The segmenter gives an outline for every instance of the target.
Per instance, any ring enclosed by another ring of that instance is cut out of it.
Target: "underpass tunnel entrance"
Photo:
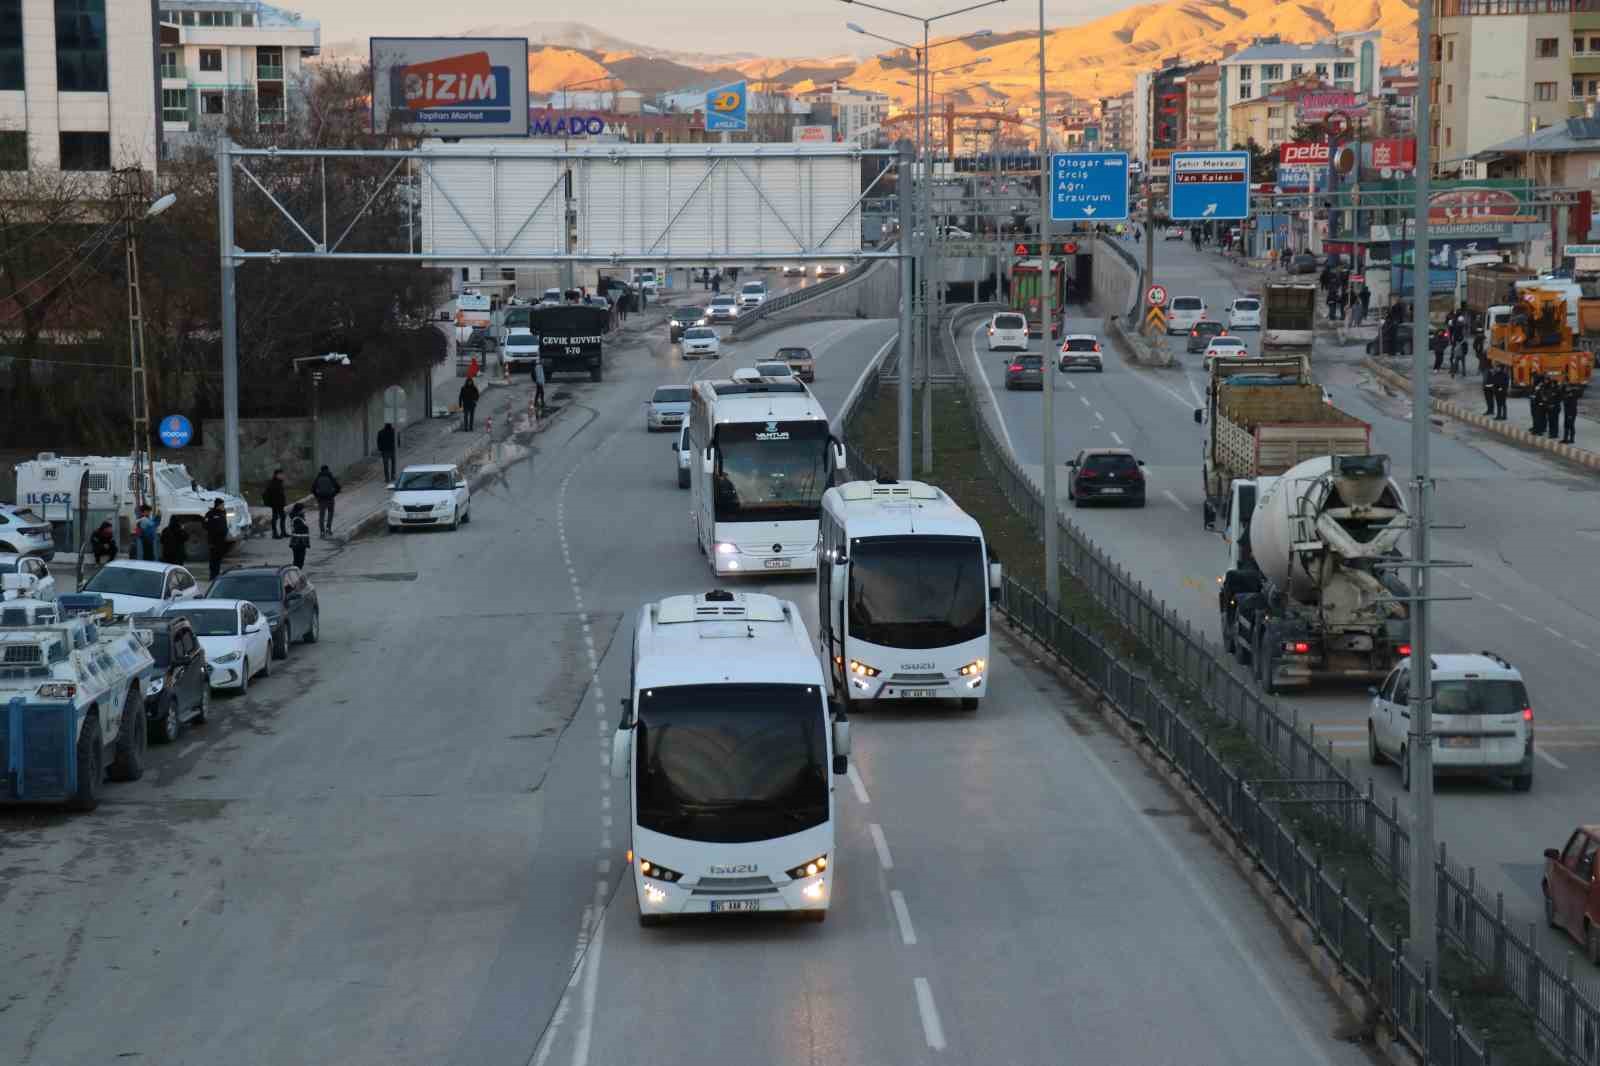
[[[1068,297],[1069,302],[1087,304],[1091,302],[1094,296],[1093,285],[1093,256],[1088,253],[1080,253],[1073,256],[1074,261],[1070,274],[1070,283]]]

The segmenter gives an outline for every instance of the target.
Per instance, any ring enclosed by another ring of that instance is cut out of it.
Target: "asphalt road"
[[[1434,595],[1470,597],[1469,601],[1435,604],[1435,652],[1493,650],[1517,665],[1526,678],[1536,711],[1536,781],[1531,794],[1515,794],[1504,784],[1451,779],[1438,783],[1438,832],[1453,860],[1476,867],[1479,883],[1506,894],[1507,910],[1526,922],[1539,917],[1543,848],[1562,845],[1575,824],[1595,821],[1593,780],[1600,769],[1600,720],[1589,688],[1600,648],[1600,575],[1591,562],[1600,537],[1600,481],[1594,474],[1450,420],[1436,420],[1430,442],[1439,524],[1466,526],[1434,533],[1434,558],[1470,562],[1470,569],[1437,571]],[[1191,420],[1205,390],[1200,354],[1185,354],[1182,336],[1167,339],[1178,365],[1169,369],[1135,368],[1110,333],[1103,333],[1106,372],[1058,375],[1056,448],[1063,463],[1082,447],[1126,445],[1147,462],[1149,504],[1142,510],[1081,508],[1070,514],[1095,542],[1203,632],[1218,635],[1216,580],[1225,567],[1225,546],[1218,535],[1202,530],[1201,431]],[[1396,476],[1405,481],[1411,469],[1409,400],[1386,393],[1361,366],[1361,346],[1339,347],[1318,337],[1313,370],[1342,409],[1373,424],[1373,449],[1391,455]],[[1354,762],[1357,775],[1371,774],[1381,795],[1400,795],[1398,770],[1366,765],[1366,687],[1335,686],[1282,698]],[[991,384],[1016,452],[1037,473],[1042,439],[1039,393],[1004,391],[1003,355],[987,353],[981,334],[970,324],[959,338]],[[1170,241],[1157,247],[1157,277],[1171,295],[1200,295],[1214,314],[1251,286],[1230,280],[1216,255]],[[1100,319],[1068,318],[1068,331],[1101,332]],[[1068,508],[1065,476],[1058,476],[1063,508]],[[1512,417],[1525,417],[1526,404],[1513,403]]]
[[[683,363],[665,342],[617,350],[605,383],[568,385],[577,408],[539,438],[533,456],[475,494],[472,523],[458,532],[376,537],[351,544],[313,575],[323,593],[323,643],[299,648],[247,697],[215,702],[213,721],[155,753],[144,781],[111,787],[95,815],[0,811],[1,1061],[39,1066],[126,1058],[165,1064],[483,1064],[671,1062],[971,1062],[1032,1064],[1072,1056],[1107,1064],[1359,1063],[1366,1055],[1337,1036],[1341,1018],[1180,804],[1017,648],[1001,640],[992,694],[977,716],[937,709],[863,716],[855,731],[855,774],[836,783],[843,796],[835,914],[821,927],[744,920],[641,931],[625,869],[626,791],[613,793],[605,763],[627,672],[628,620],[642,601],[714,583],[697,551],[666,435],[644,432],[639,406],[656,385],[729,368],[785,342],[807,343],[819,354],[818,398],[836,408],[893,324],[852,320],[792,327],[732,347],[720,368]],[[757,585],[795,598],[809,615],[809,580]]]

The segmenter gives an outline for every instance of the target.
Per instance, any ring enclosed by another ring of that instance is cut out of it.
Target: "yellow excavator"
[[[1507,365],[1511,379],[1511,390],[1518,395],[1528,392],[1542,378],[1552,374],[1569,387],[1586,388],[1593,374],[1594,354],[1577,346],[1569,322],[1565,296],[1562,292],[1532,287],[1519,290],[1507,324],[1492,329],[1486,357],[1492,362]]]

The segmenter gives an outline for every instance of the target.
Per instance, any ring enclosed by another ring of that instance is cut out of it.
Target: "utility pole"
[[[932,270],[935,254],[933,224],[933,155],[930,24],[925,21],[923,46],[920,56],[922,71],[921,127],[923,136],[922,207],[923,229],[921,284],[922,292],[922,439],[920,472],[925,478],[932,473],[932,437],[931,368],[936,327],[933,304],[935,292]]]
[[[1432,692],[1430,648],[1430,499],[1431,495],[1430,444],[1431,415],[1428,310],[1430,293],[1429,242],[1429,189],[1431,173],[1431,4],[1421,3],[1417,7],[1419,46],[1419,89],[1416,99],[1417,158],[1414,185],[1412,432],[1414,510],[1412,548],[1414,558],[1411,621],[1410,735],[1408,739],[1413,813],[1410,835],[1409,908],[1412,958],[1419,970],[1437,970],[1437,936],[1434,812],[1433,737],[1431,728]]]
[[[240,494],[238,343],[236,294],[236,274],[234,218],[232,143],[224,137],[217,147],[218,181],[218,220],[220,255],[221,339],[223,371],[224,445],[225,488],[230,495]]]
[[[1039,0],[1039,146],[1038,151],[1040,203],[1040,291],[1042,330],[1041,349],[1042,395],[1042,474],[1046,601],[1052,609],[1059,607],[1060,596],[1058,509],[1055,462],[1055,364],[1052,335],[1052,298],[1053,280],[1051,246],[1051,202],[1053,171],[1049,150],[1046,81],[1046,29],[1044,0]]]
[[[897,480],[908,481],[913,477],[912,454],[913,402],[912,392],[915,339],[913,330],[915,218],[908,212],[913,206],[912,186],[916,151],[911,141],[902,139],[898,144],[899,153],[897,183],[897,194],[902,222],[909,220],[914,224],[909,229],[902,226],[899,239],[900,303],[899,311],[898,362],[899,390],[898,395]]]

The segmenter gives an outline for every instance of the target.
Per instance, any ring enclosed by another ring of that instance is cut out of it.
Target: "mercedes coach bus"
[[[741,380],[711,380],[695,383],[690,412],[691,488],[698,543],[719,577],[814,569],[821,498],[835,470],[844,466],[844,450],[831,436],[826,413],[806,387],[795,379],[741,375]]]
[[[829,489],[824,495],[818,558],[819,644],[835,697],[847,706],[851,700],[958,699],[966,710],[976,709],[986,690],[990,667],[990,604],[1000,594],[1001,567],[991,559],[979,524],[940,489],[921,482],[854,481]]]
[[[816,921],[826,919],[836,859],[832,776],[848,772],[849,728],[844,712],[826,698],[821,670],[796,604],[767,595],[716,590],[704,594],[672,596],[641,608],[635,627],[629,693],[613,743],[610,772],[618,781],[631,775],[632,813],[629,853],[642,925],[685,914],[796,912]]]

